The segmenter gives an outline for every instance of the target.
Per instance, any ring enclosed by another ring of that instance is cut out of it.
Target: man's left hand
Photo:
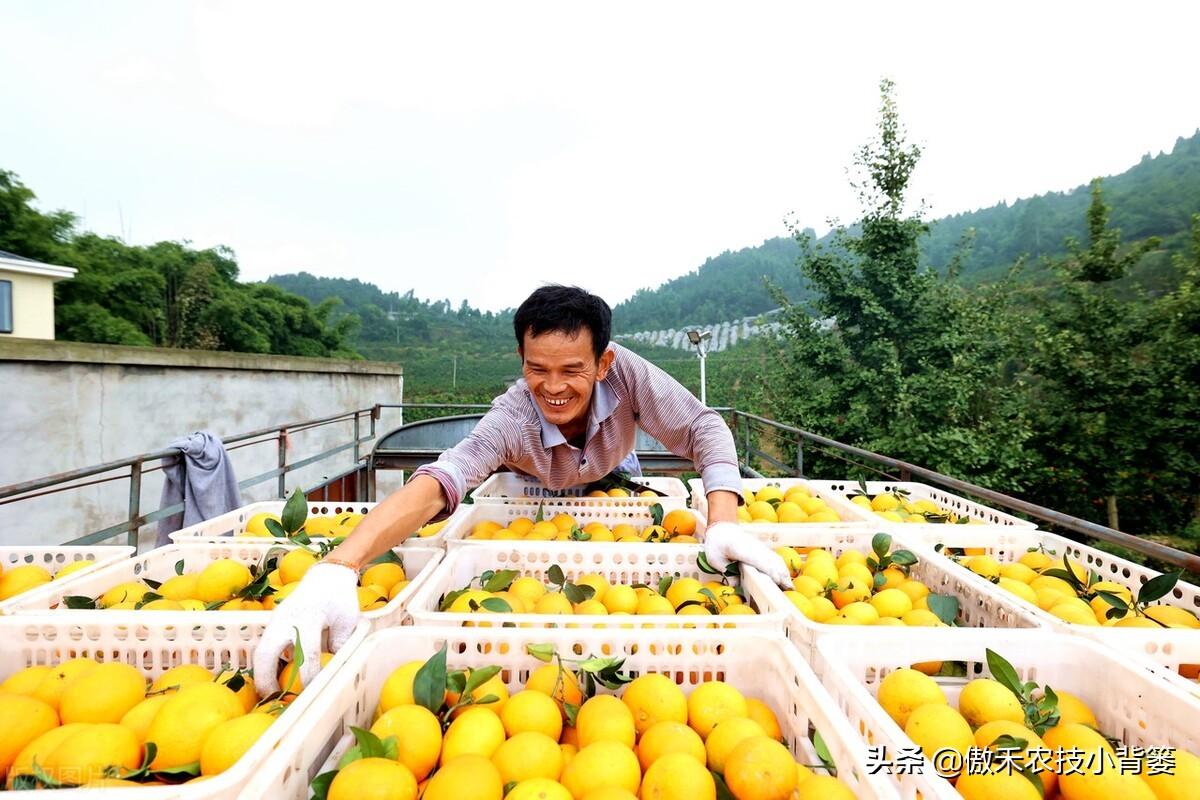
[[[753,567],[763,573],[782,589],[792,589],[793,585],[789,569],[783,559],[768,546],[741,528],[738,524],[730,522],[717,522],[706,528],[704,545],[706,558],[715,569],[723,570],[732,562],[739,562]]]

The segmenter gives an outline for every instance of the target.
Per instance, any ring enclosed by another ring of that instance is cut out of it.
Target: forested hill
[[[614,330],[622,332],[677,328],[684,324],[711,324],[758,314],[776,306],[762,283],[764,275],[780,286],[793,300],[803,296],[802,280],[795,262],[800,250],[792,238],[778,237],[758,246],[717,255],[696,270],[653,289],[644,289],[614,309]],[[932,221],[921,246],[924,263],[944,270],[966,232],[974,228],[969,257],[962,263],[962,281],[975,283],[998,279],[1023,253],[1034,258],[1064,253],[1063,241],[1070,236],[1082,238],[1090,196],[1087,184],[1066,192],[1054,192]],[[1136,166],[1102,181],[1106,200],[1112,205],[1112,223],[1127,241],[1158,235],[1169,252],[1183,246],[1191,213],[1200,212],[1200,134],[1199,130],[1189,138],[1179,138],[1170,153],[1144,156]],[[1170,283],[1172,277],[1166,252],[1149,258],[1135,276],[1153,290]]]

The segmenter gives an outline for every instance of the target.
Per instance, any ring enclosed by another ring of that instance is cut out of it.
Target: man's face
[[[594,384],[605,377],[614,357],[613,351],[607,350],[598,361],[594,355],[591,331],[584,327],[575,335],[552,331],[533,337],[527,331],[519,352],[523,360],[523,373],[531,393],[548,422],[555,425],[571,427],[586,420]]]

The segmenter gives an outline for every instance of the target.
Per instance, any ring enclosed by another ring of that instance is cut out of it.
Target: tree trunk
[[[1109,527],[1115,530],[1119,530],[1119,521],[1117,499],[1116,495],[1107,495],[1106,499],[1107,523]]]

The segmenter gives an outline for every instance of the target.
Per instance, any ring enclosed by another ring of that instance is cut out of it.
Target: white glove
[[[322,631],[329,627],[329,651],[335,652],[346,642],[354,630],[360,613],[357,595],[358,573],[344,565],[319,563],[310,568],[303,577],[299,586],[275,609],[254,653],[254,672],[256,689],[262,697],[279,691],[278,678],[279,661],[285,649],[294,644],[298,631],[303,657],[299,678],[303,685],[310,686],[322,666],[320,662]]]
[[[719,522],[710,525],[705,532],[704,548],[707,559],[714,568],[722,571],[733,561],[754,567],[783,589],[793,589],[789,568],[781,557],[768,546],[743,529],[737,523]]]

